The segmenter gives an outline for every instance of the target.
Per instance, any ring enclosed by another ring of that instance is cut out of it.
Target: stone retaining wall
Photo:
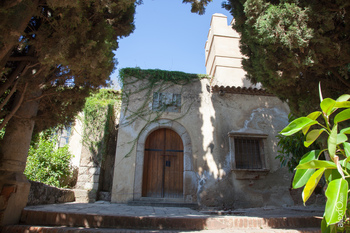
[[[50,204],[60,203],[71,202],[75,201],[75,196],[73,190],[67,189],[62,189],[46,185],[42,183],[33,181],[29,181],[31,184],[30,192],[29,194],[27,206],[33,205]]]

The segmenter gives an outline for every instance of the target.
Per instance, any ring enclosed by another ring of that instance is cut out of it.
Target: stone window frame
[[[155,92],[153,93],[152,106],[152,110],[155,111],[161,111],[170,112],[181,113],[181,105],[182,101],[181,94],[162,92]]]
[[[266,142],[267,137],[268,139],[268,134],[265,134],[259,130],[255,130],[251,131],[244,132],[240,131],[232,131],[228,133],[229,139],[230,152],[231,162],[231,170],[236,174],[236,179],[257,179],[264,178],[268,174],[270,170],[267,166],[267,155],[265,154]],[[261,160],[261,168],[238,168],[236,165],[235,139],[243,139],[241,138],[252,139],[257,139],[260,147],[259,156]]]

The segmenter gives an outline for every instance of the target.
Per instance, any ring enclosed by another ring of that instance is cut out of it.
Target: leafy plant
[[[328,186],[325,193],[327,200],[324,215],[321,226],[322,232],[334,232],[346,230],[350,230],[350,222],[348,208],[348,197],[350,177],[350,144],[348,140],[347,134],[350,134],[350,126],[340,130],[340,124],[350,118],[350,95],[342,95],[336,100],[329,98],[323,98],[320,90],[320,102],[321,111],[315,111],[305,117],[301,117],[294,120],[286,127],[281,132],[282,135],[289,136],[301,131],[306,137],[304,144],[307,148],[311,145],[319,138],[321,134],[327,134],[327,142],[325,148],[318,150],[311,150],[304,155],[296,168],[296,172],[293,181],[293,188],[299,188],[305,186],[302,193],[302,197],[304,204],[309,198],[313,192],[321,178],[324,175]],[[323,124],[317,119],[321,116],[325,123]],[[330,116],[336,114],[334,117]]]
[[[301,131],[290,136],[277,135],[278,140],[278,148],[279,146],[278,154],[275,159],[279,159],[281,163],[281,166],[287,166],[289,171],[293,173],[295,168],[299,163],[300,160],[305,153],[309,151],[309,150],[310,149],[305,147],[303,142],[305,138],[305,136]],[[289,114],[288,118],[289,122],[291,122],[296,119],[292,114]]]
[[[68,145],[63,147],[57,148],[57,137],[52,134],[53,130],[50,129],[40,133],[36,136],[36,140],[31,145],[28,153],[28,157],[25,171],[24,172],[28,179],[35,181],[41,182],[51,186],[60,187],[64,187],[61,182],[66,178],[72,176],[72,171],[70,163],[72,156],[68,149]]]

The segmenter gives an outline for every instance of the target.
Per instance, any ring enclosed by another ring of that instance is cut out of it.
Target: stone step
[[[45,227],[39,226],[17,225],[13,225],[11,226],[6,226],[1,228],[0,232],[13,233],[59,233],[113,233],[151,233],[156,232],[171,233],[175,233],[182,232],[184,231],[171,230],[149,230],[127,229],[89,228],[65,227]],[[188,233],[193,232],[193,233],[197,232],[206,233],[245,233],[321,233],[320,228],[305,228],[303,229],[222,229],[212,230],[190,231],[185,231]]]
[[[146,206],[163,207],[185,207],[193,209],[198,209],[198,204],[192,203],[175,202],[157,201],[131,201],[127,203],[129,204],[127,205],[134,206]]]
[[[203,215],[189,216],[191,215],[177,216],[121,216],[91,213],[70,213],[50,211],[44,211],[29,209],[24,209],[22,213],[21,223],[25,225],[38,226],[59,226],[72,227],[95,228],[110,228],[133,229],[174,230],[201,230],[205,229],[209,230],[228,229],[274,229],[316,228],[320,227],[321,217],[306,216],[276,217],[258,217],[236,216],[213,216]]]

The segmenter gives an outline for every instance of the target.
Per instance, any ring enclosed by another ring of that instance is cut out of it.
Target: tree
[[[317,86],[320,81],[324,96],[334,98],[343,93],[348,93],[350,88],[350,42],[350,2],[346,0],[331,1],[327,0],[312,0],[308,1],[290,0],[229,0],[222,4],[234,17],[234,23],[233,28],[241,34],[241,51],[246,58],[242,60],[243,68],[248,72],[247,76],[253,83],[261,82],[266,89],[276,95],[281,99],[287,101],[293,113],[297,115],[304,114],[317,105],[318,101]]]
[[[205,8],[209,2],[212,2],[212,0],[183,0],[183,3],[191,3],[191,12],[200,14],[201,15],[205,13]]]
[[[82,107],[85,99],[91,90],[99,88],[108,84],[109,76],[114,67],[113,52],[118,46],[117,39],[130,34],[134,29],[133,21],[136,5],[141,1],[131,0],[96,0],[78,1],[46,0],[5,0],[0,3],[0,28],[2,32],[0,37],[0,129],[6,127],[5,134],[0,144],[0,190],[1,194],[0,215],[0,225],[18,222],[21,210],[26,204],[29,185],[23,174],[34,125],[38,131],[55,125],[59,123],[63,124],[69,122]]]

